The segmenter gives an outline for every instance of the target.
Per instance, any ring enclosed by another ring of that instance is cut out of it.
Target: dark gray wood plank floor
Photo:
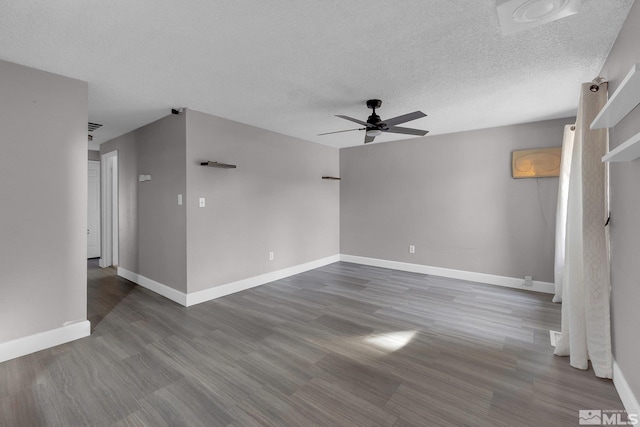
[[[89,262],[88,311],[93,330],[90,337],[0,364],[0,425],[5,426],[411,426],[451,425],[460,426],[577,426],[579,409],[624,409],[611,381],[596,378],[591,370],[585,372],[570,368],[568,358],[553,357],[549,339],[549,329],[559,330],[560,306],[550,302],[550,296],[443,278],[343,263],[338,263],[186,309]]]

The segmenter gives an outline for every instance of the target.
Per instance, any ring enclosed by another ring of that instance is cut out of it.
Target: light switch
[[[199,200],[199,207],[205,207],[205,198],[201,197]]]
[[[178,205],[182,205],[183,203],[183,201],[182,194],[178,194]]]

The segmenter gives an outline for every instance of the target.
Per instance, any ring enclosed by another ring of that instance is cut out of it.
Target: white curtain
[[[562,302],[562,292],[563,274],[565,259],[565,245],[566,233],[567,211],[570,171],[573,146],[575,134],[575,125],[565,125],[562,148],[557,205],[556,223],[555,262],[554,271],[555,293],[553,298],[553,302]]]
[[[608,187],[606,166],[601,160],[608,148],[608,133],[607,129],[591,130],[589,126],[607,100],[606,83],[601,85],[598,92],[590,92],[591,82],[582,85],[570,166],[567,211],[565,250],[565,259],[562,280],[562,336],[557,344],[555,355],[570,356],[570,365],[580,369],[587,369],[590,360],[597,377],[612,378],[612,361],[610,327],[610,286],[608,240],[605,224],[608,214]]]

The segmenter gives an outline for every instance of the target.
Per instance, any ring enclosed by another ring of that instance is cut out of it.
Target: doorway
[[[100,218],[101,214],[100,207],[101,202],[100,197],[100,161],[90,161],[88,163],[88,209],[87,232],[87,259],[100,258],[101,254],[101,235]]]
[[[117,150],[101,155],[101,181],[102,207],[101,211],[102,215],[102,234],[100,267],[104,268],[118,265],[118,234],[119,228],[118,223],[119,219],[118,210],[118,155]]]

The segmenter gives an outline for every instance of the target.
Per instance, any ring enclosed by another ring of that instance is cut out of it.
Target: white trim
[[[433,275],[476,282],[506,287],[553,294],[555,293],[555,284],[547,282],[533,281],[533,286],[524,286],[524,279],[480,273],[416,264],[387,260],[342,254],[340,257],[341,261],[384,268],[392,269],[410,272]]]
[[[615,359],[613,362],[613,382],[615,387],[628,414],[640,414],[640,405],[631,388],[627,382]]]
[[[98,167],[98,196],[99,201],[98,202],[100,206],[97,213],[99,222],[98,227],[97,234],[97,245],[99,248],[100,253],[97,258],[101,258],[102,252],[102,213],[101,209],[102,203],[102,169],[100,161],[92,160],[88,160],[88,166],[93,165]],[[89,259],[88,249],[87,247],[87,256]],[[89,233],[89,224],[87,227]],[[92,256],[91,258],[96,258]]]
[[[163,296],[177,303],[187,307],[215,299],[288,277],[340,261],[340,254],[328,257],[302,264],[268,273],[213,287],[200,291],[188,294],[179,291],[141,275],[127,270],[119,266],[116,273],[122,277]]]
[[[132,272],[121,267],[117,267],[117,272],[118,276],[122,277],[141,286],[165,297],[181,305],[186,306],[187,294],[139,274]]]
[[[118,151],[116,150],[101,155],[101,241],[102,245],[101,252],[101,257],[99,261],[99,267],[104,268],[113,265],[113,250],[112,243],[114,235],[117,236],[116,232],[112,229],[113,223],[114,197],[113,196],[113,174],[110,167],[112,163],[111,159],[115,157],[117,160]],[[115,202],[117,204],[117,196]]]
[[[59,328],[31,335],[2,343],[0,343],[0,363],[6,361],[59,345],[82,338],[86,337],[90,335],[90,322],[85,320],[63,326]]]
[[[238,292],[308,271],[340,261],[340,255],[334,255],[328,257],[287,268],[237,281],[217,286],[204,290],[187,294],[187,307]]]
[[[112,196],[111,202],[112,206],[112,212],[111,217],[112,223],[111,246],[112,252],[111,265],[117,266],[119,263],[119,175],[118,171],[119,169],[117,151],[115,156],[111,159],[111,164],[112,168],[111,172],[112,184],[111,182]]]
[[[341,254],[328,257],[264,274],[212,287],[204,290],[191,293],[185,293],[118,266],[118,275],[165,297],[177,303],[187,307],[205,302],[311,270],[340,261],[348,262],[398,270],[441,276],[507,287],[523,289],[553,294],[555,290],[554,284],[545,282],[533,281],[533,286],[529,287],[523,286],[523,279],[514,278],[435,267]]]

